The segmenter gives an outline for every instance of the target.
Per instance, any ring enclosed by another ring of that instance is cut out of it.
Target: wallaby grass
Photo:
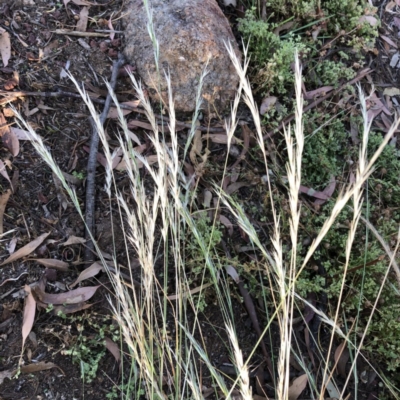
[[[118,269],[109,275],[114,288],[114,297],[109,299],[116,320],[121,330],[122,348],[128,349],[123,358],[130,369],[130,373],[121,384],[121,398],[142,398],[161,399],[172,398],[203,399],[205,369],[211,377],[212,387],[217,397],[230,399],[239,392],[243,399],[253,399],[249,376],[250,357],[244,360],[238,339],[230,295],[229,277],[225,270],[229,265],[210,244],[199,229],[193,210],[196,203],[190,180],[183,170],[183,156],[190,148],[195,129],[194,124],[184,150],[180,148],[176,131],[173,95],[170,90],[168,109],[170,121],[168,135],[159,130],[154,112],[139,82],[131,75],[131,80],[153,129],[150,139],[158,158],[154,167],[133,146],[124,117],[120,109],[120,133],[119,142],[130,183],[130,196],[135,205],[128,204],[124,195],[118,191],[112,166],[113,155],[95,109],[86,93],[71,76],[97,125],[107,162],[105,188],[110,198],[117,197],[121,222],[128,252],[133,248],[141,266],[141,287],[134,289],[123,280]],[[302,263],[297,260],[296,251],[284,253],[280,225],[279,204],[271,203],[273,218],[272,248],[268,248],[261,242],[253,225],[246,216],[245,207],[223,191],[219,185],[214,185],[214,194],[218,199],[218,207],[224,204],[261,256],[258,266],[270,279],[270,294],[274,305],[263,333],[267,337],[271,322],[276,321],[280,334],[274,365],[276,375],[275,398],[286,399],[294,395],[289,375],[291,368],[290,359],[294,356],[307,374],[310,398],[323,398],[327,388],[335,387],[341,398],[345,398],[346,389],[351,379],[357,378],[356,363],[360,356],[374,369],[362,352],[367,329],[356,344],[351,340],[350,329],[339,325],[340,303],[344,290],[348,265],[354,242],[355,231],[362,218],[363,186],[372,172],[375,161],[397,128],[399,120],[394,124],[375,154],[369,159],[367,153],[368,136],[371,126],[367,121],[365,97],[359,89],[361,108],[365,122],[355,180],[340,193],[331,214],[310,246]],[[351,202],[353,217],[348,231],[345,262],[341,278],[341,292],[335,313],[325,314],[297,294],[296,283],[305,267],[342,210]],[[218,322],[226,329],[228,340],[224,343],[237,370],[237,377],[234,381],[228,379],[217,369],[202,342],[202,326],[199,320],[199,297],[192,293],[186,269],[187,254],[184,246],[185,237],[193,237],[203,257],[204,276],[210,277],[223,320]],[[301,68],[296,56],[296,122],[284,130],[288,154],[287,174],[290,211],[290,248],[297,249],[300,218],[299,198],[304,140],[302,119]],[[331,330],[331,339],[325,357],[322,374],[318,375],[309,367],[293,342],[293,314],[302,303],[313,309]],[[252,112],[259,147],[263,155],[266,175],[270,177],[260,118],[246,74],[247,58],[243,67],[230,49],[230,55],[240,78],[240,86],[226,125],[228,150],[237,126],[236,110],[241,99]],[[343,339],[351,354],[352,366],[341,392],[335,382],[335,361],[331,358],[335,338]],[[40,137],[19,117],[20,122],[29,130],[34,146],[63,184],[83,219],[77,196],[64,179],[62,174]],[[385,245],[389,260],[386,274],[381,284],[382,289],[393,266],[400,241],[399,236],[394,250]],[[395,399],[400,396],[384,376],[380,377]],[[368,321],[372,321],[379,299],[379,295],[372,306]],[[148,174],[144,181],[138,163],[142,163]],[[107,264],[97,248],[99,258],[107,269]],[[171,278],[175,283],[175,292],[171,293]],[[267,186],[272,193],[272,184],[268,178]],[[227,159],[222,177],[226,174]],[[211,222],[216,230],[216,219]]]

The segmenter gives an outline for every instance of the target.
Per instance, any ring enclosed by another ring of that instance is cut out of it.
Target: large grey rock
[[[199,79],[208,60],[208,69],[209,73],[205,79],[203,89],[203,110],[221,113],[227,108],[235,93],[238,83],[238,77],[227,52],[224,42],[230,42],[236,53],[240,58],[240,52],[227,20],[218,6],[215,0],[148,0],[149,8],[152,14],[154,32],[159,44],[159,63],[161,79],[161,95],[166,104],[168,98],[164,70],[170,72],[176,111],[192,112],[195,108],[195,101],[199,83]],[[125,56],[131,62],[136,64],[136,69],[142,80],[147,85],[152,100],[160,100],[157,90],[158,75],[154,57],[154,49],[148,31],[148,18],[146,8],[143,0],[131,0],[128,4],[125,11]]]

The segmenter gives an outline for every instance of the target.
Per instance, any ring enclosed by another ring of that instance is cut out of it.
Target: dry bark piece
[[[127,6],[124,20],[126,41],[125,54],[128,61],[136,64],[136,70],[149,89],[150,97],[154,100],[160,101],[160,94],[164,102],[168,104],[167,85],[164,72],[170,73],[172,90],[174,98],[176,111],[191,112],[195,109],[196,98],[200,78],[207,63],[208,74],[204,80],[202,95],[204,101],[203,108],[206,112],[222,112],[229,104],[235,93],[239,79],[236,73],[226,49],[225,44],[230,42],[236,54],[240,57],[239,49],[227,20],[215,0],[173,0],[169,1],[161,0],[152,0],[148,2],[155,36],[158,42],[159,53],[158,72],[154,58],[154,48],[148,32],[148,16],[146,8],[142,0],[131,0]],[[158,79],[162,80],[159,87]]]

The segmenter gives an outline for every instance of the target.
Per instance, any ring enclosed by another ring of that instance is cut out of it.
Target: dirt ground
[[[12,103],[37,130],[63,172],[75,177],[86,171],[91,128],[86,107],[81,99],[61,94],[77,92],[68,78],[62,77],[62,69],[66,67],[92,94],[104,99],[106,94],[103,79],[109,79],[113,62],[123,47],[124,41],[120,17],[123,4],[120,0],[98,0],[96,6],[90,7],[87,31],[98,36],[75,36],[57,33],[61,29],[72,30],[76,25],[83,7],[79,2],[54,2],[34,0],[19,0],[0,3],[0,26],[9,32],[12,45],[12,55],[7,66],[0,68],[0,86],[2,95],[18,91],[60,93],[54,97],[32,95],[16,98]],[[9,256],[11,238],[16,238],[14,244],[19,248],[45,233],[49,233],[48,239],[35,252],[37,258],[50,258],[67,262],[70,266],[68,273],[60,270],[45,271],[45,267],[32,260],[33,256],[0,267],[0,372],[12,370],[17,367],[22,346],[21,328],[23,323],[24,286],[38,281],[46,274],[47,290],[57,292],[75,280],[82,268],[83,247],[78,244],[71,246],[61,245],[72,236],[84,237],[84,225],[78,213],[57,186],[50,170],[28,141],[21,139],[19,155],[14,158],[6,148],[0,148],[0,159],[13,165],[8,171],[14,190],[9,199],[3,221],[4,232],[13,231],[0,242],[1,261]],[[118,362],[109,350],[100,361],[97,375],[90,384],[82,380],[80,366],[73,363],[71,356],[62,354],[79,337],[81,320],[66,321],[42,310],[36,313],[34,328],[25,345],[24,362],[28,364],[40,362],[55,363],[55,367],[32,373],[24,373],[15,379],[5,379],[0,386],[0,399],[103,399],[120,377]],[[109,254],[113,252],[110,226],[108,197],[103,190],[104,169],[100,165],[97,171],[96,227],[100,248]],[[394,30],[391,38],[378,40],[379,54],[370,58],[370,66],[376,70],[370,77],[377,85],[397,86],[399,69],[389,68],[391,41],[398,43]],[[86,319],[87,334],[96,335],[96,323],[104,324],[103,316],[110,315],[110,307],[104,295],[112,287],[104,273],[92,283],[102,285],[91,300],[94,306],[77,314]],[[217,310],[211,305],[204,316],[205,335],[213,361],[222,367],[228,356],[224,347],[214,340],[215,330],[211,327],[220,317]],[[249,318],[240,301],[235,301],[234,305],[239,339],[246,355],[257,339]],[[130,101],[136,98],[127,77],[119,77],[117,91],[119,101]],[[378,384],[377,380],[371,379],[360,385],[359,398],[370,399]],[[122,264],[126,259],[120,229],[115,229],[117,254]],[[85,193],[84,184],[78,179],[73,181],[80,202],[84,209]],[[113,121],[107,121],[107,129],[111,145],[117,145],[115,134],[117,127]],[[260,189],[258,198],[247,199],[245,187],[241,195],[256,206],[263,203],[264,192]],[[225,159],[224,145],[214,147],[215,160]],[[392,16],[381,7],[381,18],[386,27],[392,23]],[[256,166],[249,165],[249,179],[261,180]],[[11,185],[4,177],[0,177],[1,190],[4,194]],[[126,185],[125,175],[121,172],[118,184],[121,189]],[[144,139],[147,131],[137,127],[135,133]],[[235,16],[230,8],[225,10],[233,25]],[[140,114],[133,114],[133,119],[145,121]],[[110,38],[110,21],[115,32],[114,37]],[[300,329],[296,334],[301,342],[302,333]],[[244,112],[241,116],[245,120],[249,116]],[[213,121],[215,126],[221,122]]]

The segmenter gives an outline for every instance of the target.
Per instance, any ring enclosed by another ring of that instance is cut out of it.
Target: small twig
[[[333,96],[341,92],[346,86],[351,85],[357,82],[367,75],[371,73],[373,69],[367,68],[359,72],[359,74],[356,77],[342,85],[337,89],[316,100],[310,104],[303,108],[303,112],[306,112],[312,109],[324,101]],[[264,141],[272,137],[274,133],[280,130],[295,118],[295,114],[291,114],[291,115],[281,122],[279,126],[266,133],[263,137]]]
[[[29,96],[42,97],[63,97],[61,96],[76,98],[81,98],[80,94],[71,92],[64,91],[60,90],[56,92],[31,92],[25,91],[11,92],[0,90],[0,96],[4,96],[4,100],[0,100],[0,105],[6,104],[15,100],[16,98]],[[211,133],[226,132],[226,129],[223,127],[204,127],[200,126],[195,129],[205,132]],[[120,108],[123,109],[131,110],[140,114],[145,114],[145,111],[143,109],[124,104],[120,104]],[[174,121],[177,126],[188,128],[192,128],[192,124],[188,124],[180,121]],[[89,96],[93,103],[101,104],[105,104],[105,100]],[[166,122],[169,122],[169,118],[162,115],[156,115],[157,118]]]
[[[93,256],[94,244],[91,239],[92,235],[94,236],[94,230],[95,188],[95,179],[99,138],[98,130],[92,118],[91,117],[92,133],[87,169],[86,192],[86,208],[85,212],[86,232],[87,246],[85,250],[85,255],[84,257],[85,261],[89,261],[93,260]],[[113,63],[112,73],[110,83],[110,88],[114,91],[116,84],[119,69],[123,64],[125,60],[122,54],[120,54],[118,60]],[[110,93],[108,93],[103,110],[100,116],[100,123],[103,125],[107,117],[111,104],[112,99]]]

